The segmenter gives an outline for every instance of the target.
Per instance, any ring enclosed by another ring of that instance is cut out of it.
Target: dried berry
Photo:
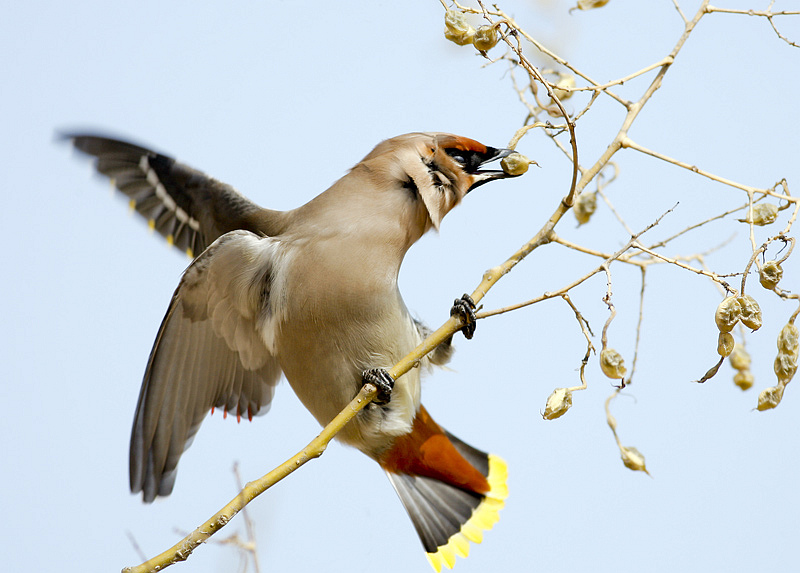
[[[800,342],[798,336],[798,328],[792,323],[790,323],[785,325],[779,334],[777,341],[777,344],[779,352],[797,358],[800,351]]]
[[[572,392],[566,388],[556,388],[548,398],[545,409],[542,415],[545,420],[552,420],[558,418],[564,414],[572,405]]]
[[[783,387],[779,385],[780,386],[771,387],[764,390],[759,394],[757,409],[761,411],[775,408],[781,401],[783,393]]]
[[[578,0],[577,8],[581,10],[588,10],[605,6],[609,0]]]
[[[718,362],[707,371],[700,379],[695,382],[699,383],[703,383],[712,378],[718,373],[718,371],[724,360],[724,357],[721,357]]]
[[[717,308],[715,315],[715,321],[720,332],[730,332],[741,317],[742,312],[740,300],[733,296],[729,296],[722,301]]]
[[[777,261],[772,260],[764,263],[759,271],[759,279],[760,283],[765,289],[772,290],[777,286],[781,279],[783,274],[783,270],[781,266]]]
[[[573,212],[578,222],[579,226],[588,222],[596,209],[597,203],[596,199],[597,195],[596,192],[589,192],[583,191],[578,197],[573,207]]]
[[[603,372],[608,378],[615,379],[620,379],[624,377],[626,370],[622,356],[615,350],[610,348],[604,348],[600,354],[600,365]]]
[[[789,383],[795,374],[798,368],[797,357],[788,355],[788,354],[779,353],[774,362],[774,371],[778,379],[780,385],[785,385]]]
[[[445,38],[459,45],[471,44],[476,31],[469,23],[464,13],[454,10],[447,10],[445,16]]]
[[[744,295],[737,298],[741,308],[741,320],[743,324],[754,331],[759,329],[762,324],[762,315],[760,307],[753,297],[749,295]]]
[[[742,390],[747,390],[753,386],[754,382],[754,377],[751,371],[747,370],[743,370],[736,373],[733,380],[736,385]]]
[[[521,175],[528,171],[529,165],[533,162],[524,155],[516,152],[509,155],[501,160],[501,166],[504,172],[510,175],[515,175],[513,176]]]
[[[719,355],[725,357],[729,356],[732,352],[734,348],[734,339],[732,335],[728,332],[719,332],[717,351]]]
[[[554,95],[560,100],[565,100],[570,98],[573,93],[570,89],[575,87],[576,85],[575,77],[571,75],[563,75],[559,81],[557,82],[553,91]]]
[[[498,43],[499,35],[497,29],[493,26],[485,25],[479,27],[475,32],[473,40],[473,44],[475,48],[482,51],[486,51],[491,49]]]
[[[753,206],[751,220],[749,213],[747,219],[740,219],[739,222],[752,222],[754,225],[761,226],[767,225],[772,223],[777,219],[777,215],[779,210],[777,205],[766,203],[760,203]]]
[[[623,463],[627,468],[636,471],[643,471],[649,475],[645,465],[645,458],[635,447],[621,447],[621,455]]]
[[[736,345],[729,359],[730,365],[735,369],[741,371],[745,371],[750,369],[751,362],[751,358],[748,352],[740,345]]]

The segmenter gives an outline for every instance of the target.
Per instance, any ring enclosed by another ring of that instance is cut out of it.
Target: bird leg
[[[465,338],[470,339],[472,338],[476,329],[476,306],[473,300],[468,294],[464,294],[461,298],[455,300],[450,312],[451,317],[459,317],[463,321],[464,325],[460,330],[464,334]]]
[[[372,402],[378,405],[386,405],[390,400],[395,381],[385,368],[373,368],[364,371],[362,375],[362,385],[371,384],[377,388],[377,394]]]

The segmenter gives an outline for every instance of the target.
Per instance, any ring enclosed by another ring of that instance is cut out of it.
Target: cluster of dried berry
[[[485,25],[481,26],[476,29],[470,25],[464,13],[454,10],[447,10],[445,16],[445,37],[449,40],[459,45],[466,45],[473,44],[477,50],[486,51],[494,47],[499,42],[499,33],[496,25]]]

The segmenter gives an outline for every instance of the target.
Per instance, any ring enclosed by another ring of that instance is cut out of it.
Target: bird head
[[[363,160],[362,164],[369,167],[376,166],[416,199],[421,200],[427,214],[429,225],[438,229],[442,220],[471,190],[492,180],[514,177],[499,169],[483,169],[487,163],[501,159],[511,154],[514,150],[493,148],[468,138],[445,133],[411,133],[386,140],[377,145]]]

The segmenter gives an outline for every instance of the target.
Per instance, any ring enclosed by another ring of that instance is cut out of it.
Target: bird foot
[[[386,405],[390,400],[395,381],[385,368],[372,368],[364,371],[362,375],[362,385],[371,384],[377,388],[377,394],[372,402],[378,405]]]
[[[450,312],[451,317],[459,317],[463,321],[464,325],[460,330],[467,339],[471,339],[475,333],[476,327],[476,306],[473,300],[468,294],[464,294],[461,298],[455,300]]]

